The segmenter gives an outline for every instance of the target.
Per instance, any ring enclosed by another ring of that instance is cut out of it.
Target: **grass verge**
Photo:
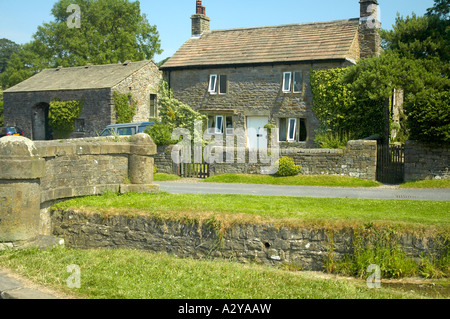
[[[365,281],[347,280],[336,278],[326,278],[313,276],[309,273],[295,272],[255,265],[246,265],[225,261],[181,259],[169,255],[130,250],[76,250],[61,248],[50,250],[18,250],[0,251],[0,266],[10,269],[37,283],[83,299],[255,299],[376,299],[425,298],[429,295],[392,289],[382,285],[381,289],[368,289]],[[70,275],[67,271],[67,267],[74,264],[80,266],[81,276],[81,289],[68,289],[67,284]]]
[[[331,175],[301,175],[284,177],[280,177],[268,175],[238,174],[224,174],[207,178],[203,182],[226,183],[262,184],[280,185],[313,186],[344,187],[377,187],[383,185],[378,182],[343,176]]]
[[[416,181],[404,183],[400,185],[400,188],[450,188],[450,179],[445,179],[447,180],[426,180]]]
[[[337,229],[345,227],[352,227],[369,223],[380,225],[386,224],[395,225],[406,231],[418,233],[422,230],[437,230],[448,232],[450,225],[450,202],[443,201],[378,200],[374,199],[316,198],[238,195],[204,194],[173,194],[161,192],[154,194],[132,194],[119,195],[112,193],[96,196],[72,199],[54,205],[52,209],[80,209],[86,212],[94,212],[106,214],[145,214],[165,219],[179,220],[194,219],[209,219],[213,218],[225,225],[230,225],[234,223],[270,223],[281,226],[285,225],[296,228],[315,227]]]
[[[170,181],[179,180],[182,178],[176,175],[163,173],[157,173],[155,174],[154,175],[154,181]]]

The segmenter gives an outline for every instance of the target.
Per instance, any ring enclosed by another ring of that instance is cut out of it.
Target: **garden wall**
[[[247,263],[248,262],[270,265],[294,264],[306,270],[322,270],[332,246],[337,261],[347,254],[352,254],[352,243],[356,230],[348,229],[332,232],[326,229],[295,229],[287,227],[277,227],[267,224],[235,224],[222,233],[206,222],[202,224],[197,221],[186,222],[163,220],[143,215],[131,217],[121,216],[111,216],[105,217],[98,214],[89,214],[78,211],[57,211],[52,214],[53,234],[64,238],[66,246],[81,249],[114,249],[121,248],[145,250],[155,252],[166,252],[181,257],[206,258],[219,258]],[[401,248],[408,255],[418,259],[421,255],[439,254],[445,240],[436,238],[419,237],[421,235],[405,234],[396,236],[393,242]]]
[[[153,180],[153,160],[152,155],[156,153],[156,146],[148,135],[140,134],[132,137],[120,138],[106,137],[55,141],[35,142],[23,137],[6,137],[0,139],[0,242],[11,242],[28,240],[40,234],[47,235],[50,231],[50,225],[48,207],[55,201],[68,198],[100,194],[107,190],[125,192],[153,192],[158,190],[157,186],[152,184]]]
[[[450,146],[438,145],[440,146],[421,143],[416,141],[407,141],[405,145],[405,182],[409,181],[431,179],[450,179],[450,173],[449,169],[450,163]]]
[[[297,148],[280,148],[280,157],[284,156],[288,156],[293,158],[296,164],[302,166],[301,174],[310,175],[340,175],[360,178],[370,180],[376,180],[377,150],[376,141],[362,140],[350,141],[344,149],[319,149]],[[210,170],[212,175],[217,175],[229,173],[261,174],[261,167],[267,167],[271,164],[265,164],[260,161],[250,161],[248,148],[245,152],[245,161],[239,162],[236,154],[234,163],[226,163],[226,156],[223,157],[223,163],[213,163]],[[173,146],[166,146],[162,147],[158,147],[158,153],[155,157],[155,164],[158,168],[158,172],[172,174],[173,172],[173,165],[171,154]]]

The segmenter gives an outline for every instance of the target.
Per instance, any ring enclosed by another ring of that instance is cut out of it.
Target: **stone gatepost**
[[[13,137],[5,137],[0,139],[0,242],[16,242],[29,240],[39,235],[40,227],[40,178],[44,176],[45,168],[45,160],[39,157],[35,146],[33,142],[27,138],[11,136]]]
[[[154,184],[153,183],[153,174],[154,160],[153,156],[157,153],[157,148],[151,137],[147,134],[138,134],[130,137],[130,151],[128,167],[129,180],[131,184],[121,185],[121,193],[135,192],[142,193],[153,193],[159,191],[159,186]]]

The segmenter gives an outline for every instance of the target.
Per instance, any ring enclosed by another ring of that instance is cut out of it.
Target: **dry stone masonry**
[[[153,184],[153,156],[156,152],[156,146],[147,134],[140,134],[130,137],[123,137],[116,139],[112,137],[90,138],[73,140],[41,142],[33,142],[23,137],[7,137],[0,139],[0,242],[12,242],[29,240],[39,235],[51,235],[51,224],[49,220],[49,206],[56,201],[76,197],[101,194],[106,191],[111,191],[124,193],[133,192],[150,193],[158,191],[159,187]]]
[[[52,217],[54,228],[54,234],[65,238],[67,246],[80,249],[116,249],[120,248],[145,250],[155,252],[164,252],[181,257],[201,258],[218,258],[247,263],[255,263],[269,265],[294,264],[306,270],[321,271],[332,248],[337,261],[347,254],[352,255],[352,241],[355,233],[355,229],[345,229],[333,232],[327,229],[276,227],[269,224],[236,224],[222,232],[205,223],[163,220],[144,215],[130,217],[124,216],[103,216],[99,214],[91,214],[80,211],[75,212],[69,210],[55,212]],[[423,255],[440,254],[440,250],[445,239],[423,237],[410,234],[398,235],[397,241],[400,247],[405,253],[414,258],[419,258]]]

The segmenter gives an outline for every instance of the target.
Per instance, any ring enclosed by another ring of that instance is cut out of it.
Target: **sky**
[[[232,0],[224,1],[212,0],[203,0],[203,4],[206,8],[206,15],[210,17],[212,30],[246,27],[253,27],[300,23],[328,21],[359,17],[359,0]],[[158,62],[174,54],[181,45],[191,37],[191,15],[195,13],[196,0],[141,0],[141,11],[146,14],[150,24],[156,25],[159,33],[162,47],[164,51],[161,55],[155,56],[154,61]],[[56,0],[0,0],[0,38],[6,38],[20,44],[30,42],[39,25],[53,20],[51,10]],[[392,29],[398,12],[401,16],[407,16],[414,13],[420,16],[425,14],[426,9],[433,6],[434,0],[378,0],[380,7],[379,14],[383,29]]]

